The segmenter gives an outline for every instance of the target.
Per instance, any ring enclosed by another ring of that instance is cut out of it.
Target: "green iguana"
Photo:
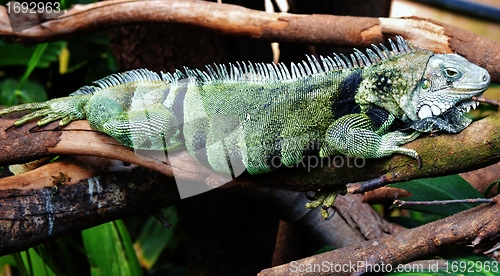
[[[435,54],[429,50],[415,47],[397,36],[396,44],[390,39],[390,48],[374,45],[364,53],[356,49],[349,57],[335,54],[331,58],[307,56],[307,60],[287,67],[283,64],[243,63],[207,66],[205,71],[184,68],[185,74],[180,71],[157,74],[143,68],[109,76],[95,82],[96,86],[84,86],[68,97],[10,107],[0,111],[0,115],[22,110],[37,109],[14,123],[18,127],[33,119],[43,117],[37,122],[40,126],[56,120],[63,126],[74,120],[87,119],[91,127],[112,137],[127,147],[149,150],[177,150],[185,148],[198,162],[219,172],[238,175],[245,170],[252,174],[265,173],[281,166],[291,166],[299,162],[307,155],[313,154],[323,157],[341,154],[352,157],[377,158],[400,153],[420,160],[417,151],[399,146],[416,139],[422,132],[439,130],[451,133],[461,132],[471,121],[462,115],[478,105],[470,98],[481,95],[487,88],[490,81],[488,72],[456,54]]]

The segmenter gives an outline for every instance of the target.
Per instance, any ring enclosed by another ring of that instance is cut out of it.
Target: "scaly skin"
[[[63,126],[74,120],[87,119],[92,128],[109,135],[127,147],[150,150],[175,150],[186,148],[200,163],[217,171],[237,175],[246,170],[252,174],[269,172],[277,167],[294,165],[307,155],[313,154],[323,157],[339,154],[355,157],[378,158],[397,153],[419,159],[418,152],[400,146],[415,139],[423,132],[438,130],[455,133],[467,127],[470,122],[462,114],[477,104],[470,99],[481,94],[489,85],[489,75],[485,70],[457,55],[433,54],[430,50],[414,48],[398,36],[397,45],[390,41],[392,50],[375,46],[364,54],[356,50],[350,59],[336,55],[332,58],[311,58],[288,69],[284,65],[243,63],[235,65],[208,67],[206,72],[185,68],[186,76],[179,71],[172,74],[158,74],[142,69],[112,75],[96,82],[96,86],[85,86],[68,97],[48,101],[11,107],[0,111],[0,116],[11,112],[32,109],[38,110],[16,121],[16,127],[39,117],[38,126],[57,120]]]

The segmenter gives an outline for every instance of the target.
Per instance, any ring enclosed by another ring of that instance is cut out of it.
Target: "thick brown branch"
[[[109,159],[80,157],[58,161],[20,175],[15,182],[9,182],[9,177],[0,179],[0,256],[9,253],[27,249],[48,240],[113,220],[144,213],[151,213],[167,206],[175,204],[178,200],[177,188],[173,179],[166,178],[161,175],[142,168],[137,168],[127,171],[110,173],[102,171],[110,166]],[[93,164],[85,167],[81,164]]]
[[[500,112],[474,123],[462,132],[455,135],[443,134],[436,137],[424,137],[407,145],[421,154],[424,166],[417,170],[415,160],[398,154],[388,158],[370,160],[352,159],[339,156],[329,159],[304,159],[305,168],[287,169],[268,174],[251,176],[244,175],[230,182],[226,186],[264,186],[270,188],[276,188],[298,190],[309,190],[328,187],[342,187],[347,183],[364,181],[384,175],[389,183],[412,179],[437,176],[468,171],[489,165],[500,161]],[[20,163],[46,156],[61,155],[88,155],[112,158],[139,165],[159,172],[165,175],[188,181],[203,182],[211,187],[219,186],[231,180],[228,176],[216,173],[201,166],[192,159],[187,152],[169,153],[169,159],[160,160],[124,147],[106,135],[92,131],[85,121],[75,122],[60,130],[53,124],[38,130],[33,129],[34,123],[18,128],[11,127],[12,120],[0,119],[0,149],[3,153],[0,157],[0,165]],[[321,163],[326,166],[319,169]]]
[[[25,249],[45,241],[79,230],[91,227],[104,222],[137,214],[149,213],[178,202],[177,188],[173,179],[133,165],[126,166],[118,162],[103,158],[89,157],[66,157],[55,162],[17,176],[15,182],[10,181],[13,177],[0,178],[0,255]],[[349,195],[338,199],[335,203],[336,215],[329,221],[322,220],[318,210],[304,209],[307,199],[303,193],[266,189],[218,189],[218,197],[236,198],[248,198],[266,205],[268,210],[274,210],[280,218],[298,224],[314,237],[318,248],[328,245],[343,247],[361,242],[367,238],[377,238],[388,233],[394,233],[401,230],[400,226],[391,224],[384,220],[367,204],[362,202],[362,195]],[[203,196],[214,196],[213,192]]]
[[[358,271],[349,270],[350,264],[354,264],[356,269],[362,272],[364,267],[355,265],[365,263],[373,266],[396,267],[397,265],[447,252],[461,246],[470,245],[477,248],[498,241],[500,225],[498,218],[498,212],[500,212],[499,195],[495,204],[485,204],[444,219],[415,228],[403,231],[399,233],[368,241],[344,248],[317,255],[300,260],[292,264],[287,264],[264,270],[258,275],[296,275],[298,267],[306,268],[315,265],[320,267],[326,261],[330,261],[334,266],[347,268],[341,271],[330,270],[317,270],[313,273],[299,273],[303,275],[330,275],[335,271],[335,275],[349,275]]]
[[[397,34],[402,35],[417,46],[425,47],[440,53],[457,52],[477,64],[486,68],[490,73],[494,82],[500,82],[500,43],[459,28],[424,18],[379,18],[335,16],[329,15],[299,15],[278,13],[274,14],[249,9],[239,6],[201,1],[159,0],[136,1],[130,0],[109,0],[86,5],[77,5],[62,16],[55,19],[44,21],[41,25],[16,33],[12,33],[5,7],[0,7],[0,34],[25,43],[55,40],[85,32],[89,32],[126,24],[142,22],[155,22],[187,24],[213,30],[222,34],[248,37],[272,41],[313,44],[328,44],[363,47],[381,42],[388,37]]]
[[[170,177],[162,177],[136,169],[129,173],[130,168],[114,168],[114,173],[106,173],[110,164],[102,159],[90,159],[53,163],[24,174],[0,179],[0,217],[5,227],[0,230],[4,247],[0,252],[10,252],[26,248],[50,238],[65,234],[69,231],[85,228],[109,220],[174,204],[177,197],[176,188],[173,181],[166,188],[164,183],[174,175],[186,183],[199,182],[208,184],[220,182],[222,177],[198,165],[185,153],[178,154],[175,168],[171,166],[168,160],[163,161],[133,152],[105,135],[91,130],[85,121],[79,121],[59,130],[55,124],[39,129],[34,127],[34,123],[18,128],[11,127],[13,120],[0,119],[0,160],[2,164],[17,163],[50,155],[89,155],[110,157],[149,168]],[[473,124],[460,134],[422,138],[408,145],[422,154],[424,167],[416,170],[414,160],[401,156],[375,160],[367,160],[365,166],[358,168],[350,168],[345,164],[336,168],[316,168],[307,173],[302,169],[291,169],[264,175],[246,176],[233,181],[227,186],[260,186],[298,190],[303,190],[321,187],[337,187],[349,182],[363,180],[384,174],[392,181],[431,176],[467,170],[498,161],[500,114],[495,114]],[[13,199],[26,201],[23,208],[16,211]],[[139,204],[146,200],[150,202],[153,195],[164,198],[155,200],[155,204]],[[25,214],[23,210],[32,210],[26,219],[12,219],[12,216],[20,218]],[[292,206],[303,209],[303,203],[292,202]],[[319,210],[314,210],[311,216],[319,219]],[[81,217],[88,215],[94,218],[82,222]],[[90,188],[100,182],[99,192]],[[310,228],[320,232],[322,227],[316,226]],[[349,240],[356,240],[358,234],[354,233]],[[346,162],[348,159],[336,158],[337,162]],[[344,217],[350,218],[357,208]],[[345,231],[348,227],[340,227],[338,231]],[[345,212],[339,209],[338,218]],[[28,240],[19,237],[30,236]],[[374,231],[361,231],[367,234]],[[356,216],[359,220],[365,216]],[[51,211],[44,210],[50,207]]]
[[[215,173],[198,165],[187,153],[173,153],[169,156],[173,162],[166,162],[165,158],[160,155],[157,159],[151,154],[141,154],[123,146],[108,136],[92,130],[86,121],[77,121],[68,126],[61,129],[56,122],[41,128],[37,127],[34,122],[18,128],[12,127],[13,120],[0,119],[0,148],[3,153],[0,157],[0,165],[23,163],[30,160],[34,160],[45,156],[66,155],[85,155],[117,159],[157,171],[168,176],[176,176],[186,180],[199,181],[203,182]],[[182,164],[182,168],[172,166],[171,163]]]

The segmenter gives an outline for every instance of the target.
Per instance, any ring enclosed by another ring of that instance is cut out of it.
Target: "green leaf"
[[[22,99],[22,102],[42,102],[47,100],[47,94],[45,88],[40,84],[36,82],[28,80],[24,82],[24,83],[20,89],[18,89],[19,81],[14,79],[6,79],[0,83],[0,104],[9,106],[19,103],[19,99]]]
[[[129,265],[131,273],[131,275],[142,275],[142,269],[141,267],[135,251],[134,246],[131,239],[127,229],[125,225],[122,220],[118,220],[114,222],[117,229],[119,233],[125,252],[126,257],[129,261]]]
[[[482,194],[480,193],[460,176],[456,175],[451,175],[449,176],[414,180],[406,182],[391,184],[389,186],[403,189],[411,192],[411,196],[402,200],[415,201],[449,200],[452,199],[464,199],[483,198]],[[468,204],[464,203],[462,204],[432,205],[424,206],[404,206],[404,208],[417,211],[448,216],[473,207],[479,204]]]
[[[16,263],[14,258],[13,255],[7,255],[0,257],[0,275],[3,275],[1,270],[4,265],[16,266]]]
[[[20,89],[20,88],[29,77],[30,76],[32,71],[36,68],[40,62],[40,60],[48,46],[48,43],[43,43],[37,45],[29,61],[28,62],[27,67],[25,71],[19,82],[18,89]]]
[[[138,271],[135,258],[135,254],[131,255],[127,239],[129,239],[128,234],[121,224],[118,228],[115,223],[110,222],[82,231],[82,235],[84,246],[87,252],[91,269],[91,275],[142,275],[142,271]]]
[[[46,245],[45,244],[41,244],[36,246],[32,248],[36,253],[45,267],[47,268],[46,271],[51,271],[51,273],[55,275],[63,275],[63,273],[58,266],[55,261],[52,257],[50,250],[48,250]],[[47,275],[51,275],[51,274],[47,274]]]
[[[17,252],[12,254],[11,254],[14,259],[16,266],[19,270],[21,275],[23,276],[28,275],[28,271],[23,260],[23,257],[21,256],[21,252]]]
[[[319,249],[315,254],[316,255],[331,251],[336,250],[334,249],[338,249],[332,246],[328,245],[326,246],[325,246]]]
[[[37,52],[39,53],[39,59],[38,60],[34,66],[40,68],[47,68],[51,62],[56,61],[61,50],[67,43],[63,41],[39,44],[35,46],[26,47],[18,43],[9,43],[4,41],[0,46],[0,66],[8,66],[17,65],[28,66],[33,55]],[[45,48],[40,55],[40,48]],[[45,44],[47,46],[38,46]]]
[[[488,186],[485,190],[484,194],[485,198],[491,191],[495,186],[497,187],[496,194],[499,194],[500,192],[500,180],[498,180],[494,182],[489,185]]]
[[[30,248],[29,250],[20,252],[17,259],[14,253],[14,258],[16,259],[16,263],[18,267],[21,271],[21,275],[47,276],[56,275],[51,268],[37,252],[34,248]],[[20,261],[19,256],[21,259]]]
[[[174,228],[169,229],[160,224],[154,217],[150,217],[146,222],[141,231],[134,245],[139,259],[142,265],[148,270],[150,270],[156,262],[158,258],[172,238],[174,233]],[[163,214],[174,227],[177,223],[177,214],[174,207],[163,209],[162,212]]]
[[[440,215],[432,214],[409,210],[409,216],[392,216],[387,218],[387,220],[393,223],[395,223],[407,228],[414,228],[428,223],[434,221],[441,219],[444,216]]]

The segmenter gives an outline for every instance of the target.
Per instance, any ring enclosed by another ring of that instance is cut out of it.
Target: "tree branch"
[[[201,166],[185,151],[169,153],[169,159],[160,160],[125,147],[106,135],[91,130],[86,121],[74,122],[60,130],[55,123],[39,129],[34,127],[34,122],[18,128],[11,127],[13,120],[0,119],[0,148],[3,153],[0,157],[0,165],[21,163],[47,156],[62,155],[86,155],[111,158],[135,164],[161,173],[170,177],[175,176],[177,180],[201,182],[210,187],[216,187],[226,183],[226,187],[235,186],[263,186],[269,188],[300,190],[312,190],[320,188],[343,188],[346,183],[353,183],[385,176],[387,183],[391,183],[413,179],[438,176],[469,171],[490,165],[500,161],[500,128],[500,112],[473,123],[458,135],[443,134],[436,137],[424,137],[408,144],[407,147],[414,149],[422,155],[423,168],[417,169],[415,160],[403,155],[394,155],[388,158],[361,160],[337,156],[331,159],[304,159],[305,168],[290,169],[262,175],[243,175],[231,181],[229,176],[217,173]],[[10,180],[15,184],[17,175]]]
[[[15,182],[9,181],[10,177],[0,178],[0,256],[6,254],[26,249],[30,247],[55,238],[113,220],[143,213],[152,213],[164,207],[175,204],[179,199],[176,185],[174,180],[139,167],[119,172],[103,172],[103,168],[107,168],[111,165],[109,159],[82,157],[64,159],[17,176]],[[85,167],[81,164],[92,164]]]
[[[14,177],[0,178],[0,255],[23,250],[39,243],[112,220],[138,214],[151,213],[165,207],[178,203],[179,199],[174,179],[162,175],[134,165],[127,166],[101,157],[63,157],[57,161],[15,177],[16,181],[11,181]],[[269,189],[247,189],[219,189],[205,196],[214,196],[214,192],[218,192],[218,197],[245,197],[269,206],[267,210],[273,210],[282,219],[302,226],[317,242],[319,247],[327,245],[342,247],[361,242],[366,238],[377,238],[388,233],[394,233],[402,230],[400,226],[389,223],[382,218],[367,204],[362,201],[363,197],[359,195],[350,195],[340,198],[335,203],[336,215],[330,221],[323,221],[318,210],[304,209],[305,204],[308,200],[303,193]]]
[[[0,118],[0,164],[18,163],[53,155],[88,155],[114,158],[160,172],[163,176],[137,168],[133,165],[125,166],[100,158],[80,157],[49,164],[24,174],[0,179],[0,225],[1,241],[0,254],[20,250],[54,237],[60,236],[74,230],[86,228],[116,218],[154,210],[177,203],[177,191],[172,176],[186,184],[198,182],[211,186],[215,183],[222,183],[224,177],[200,166],[185,152],[176,155],[176,166],[172,166],[169,159],[163,161],[135,153],[107,136],[91,130],[86,121],[77,121],[61,129],[54,123],[42,128],[34,128],[35,122],[18,128],[11,127],[14,120]],[[423,168],[416,169],[414,160],[404,156],[397,156],[374,160],[366,160],[365,166],[358,168],[350,168],[345,165],[348,159],[337,157],[336,162],[345,162],[343,166],[311,169],[309,173],[302,169],[290,169],[263,175],[250,176],[245,175],[228,183],[227,187],[245,186],[305,190],[329,187],[341,187],[350,182],[360,181],[385,175],[390,182],[466,171],[499,161],[500,138],[498,140],[500,112],[491,116],[476,122],[459,134],[422,138],[407,145],[422,154]],[[337,217],[367,219],[367,216],[352,215],[358,210],[348,203],[348,215],[342,216],[340,210]],[[292,205],[303,210],[304,202],[288,201],[286,209],[292,210]],[[309,222],[314,230],[324,232],[318,227],[319,221],[300,219],[304,223]],[[141,204],[141,202],[150,202],[154,194],[156,204]],[[346,240],[357,240],[355,232],[350,239],[343,233]],[[312,212],[316,220],[321,216],[316,212]],[[18,205],[19,200],[24,201],[22,208]],[[81,221],[81,217],[92,218]]]
[[[133,23],[147,22],[187,24],[212,30],[225,35],[239,36],[272,41],[311,44],[329,44],[346,46],[367,47],[372,43],[379,43],[396,34],[401,35],[414,44],[441,53],[459,53],[471,61],[485,68],[490,72],[493,82],[500,82],[500,50],[499,43],[492,40],[454,26],[423,18],[376,18],[321,15],[299,15],[283,13],[269,13],[248,9],[240,6],[201,1],[159,0],[138,1],[134,0],[109,0],[86,5],[77,5],[62,16],[52,19],[47,19],[48,16],[42,14],[34,18],[26,18],[26,20],[37,20],[31,24],[42,23],[38,26],[13,34],[5,7],[0,7],[0,34],[18,41],[29,43],[56,40],[86,32],[102,30],[103,26],[107,28]]]
[[[291,263],[264,270],[258,275],[297,275],[297,270],[300,266],[304,269],[315,265],[321,266],[326,260],[345,269],[341,271],[329,270],[316,270],[312,273],[299,273],[303,275],[331,275],[334,271],[336,275],[348,275],[358,272],[365,272],[363,267],[357,264],[367,264],[380,267],[392,266],[394,269],[399,264],[407,263],[411,261],[433,256],[444,252],[448,252],[464,245],[468,245],[478,249],[487,246],[491,246],[498,242],[500,229],[500,220],[498,220],[498,212],[500,212],[500,196],[496,196],[496,204],[485,204],[449,217],[416,228],[405,230],[401,232],[321,254],[302,259],[292,264]],[[357,271],[349,270],[353,263]]]

